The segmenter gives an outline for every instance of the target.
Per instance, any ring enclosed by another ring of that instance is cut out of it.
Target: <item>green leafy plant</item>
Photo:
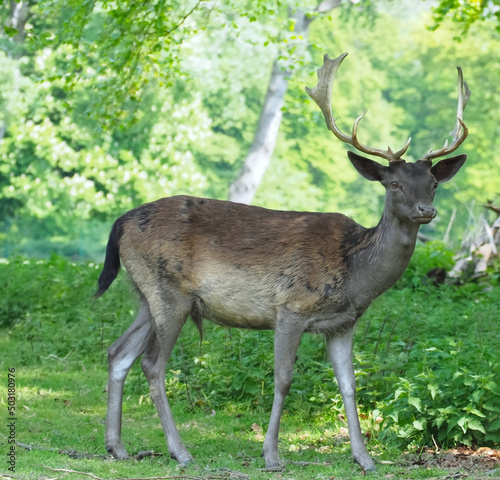
[[[453,257],[454,253],[443,242],[437,241],[432,241],[422,244],[418,244],[408,267],[403,276],[402,281],[398,284],[405,286],[409,284],[415,287],[425,284],[426,280],[426,276],[429,271],[435,268],[442,268],[448,271],[453,267],[454,263]]]
[[[413,366],[413,375],[393,378],[394,392],[385,404],[379,403],[380,411],[385,420],[381,428],[381,438],[389,438],[403,445],[439,445],[446,448],[459,444],[470,445],[482,445],[500,441],[500,388],[496,381],[500,373],[494,357],[491,352],[479,371],[466,364],[467,355],[462,350],[463,345],[449,338],[442,348],[428,347],[424,344],[415,346],[409,360]]]

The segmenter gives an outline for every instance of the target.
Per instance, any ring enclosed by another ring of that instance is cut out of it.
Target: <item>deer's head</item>
[[[384,158],[390,163],[388,167],[352,152],[348,152],[349,159],[359,173],[365,178],[372,181],[379,181],[386,189],[386,203],[385,212],[401,221],[419,224],[429,223],[436,216],[436,210],[432,203],[437,185],[451,179],[463,165],[466,159],[464,154],[442,160],[433,166],[432,160],[453,153],[467,137],[468,131],[463,121],[463,113],[471,94],[466,82],[463,81],[462,69],[458,66],[458,96],[457,119],[454,130],[449,134],[454,138],[449,146],[447,140],[441,149],[427,152],[421,159],[413,163],[407,163],[402,157],[409,147],[411,137],[402,148],[394,153],[390,147],[386,150],[369,147],[360,143],[357,137],[358,124],[366,112],[360,115],[354,122],[351,135],[346,135],[337,127],[332,114],[331,105],[332,86],[337,71],[347,52],[332,61],[326,54],[323,65],[318,71],[318,85],[313,89],[306,88],[307,93],[318,105],[322,111],[329,129],[340,140],[353,146],[362,153]]]

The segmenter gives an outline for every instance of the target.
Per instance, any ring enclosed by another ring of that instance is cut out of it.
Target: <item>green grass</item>
[[[227,469],[249,475],[253,479],[276,477],[280,479],[282,474],[263,472],[264,462],[260,456],[263,438],[261,427],[266,428],[268,414],[258,410],[235,414],[220,409],[209,413],[200,409],[192,412],[186,404],[171,401],[181,435],[196,460],[192,466],[180,467],[166,455],[141,460],[114,461],[107,457],[104,447],[105,391],[106,373],[104,368],[97,366],[87,369],[80,365],[54,360],[41,367],[20,368],[17,373],[18,394],[17,399],[18,416],[16,433],[17,441],[40,448],[29,451],[17,446],[16,475],[31,479],[53,478],[58,475],[49,469],[66,469],[90,473],[102,478],[131,478],[184,475],[209,477],[225,474]],[[362,478],[362,471],[351,461],[347,437],[339,428],[339,421],[320,414],[303,419],[301,413],[288,410],[284,414],[280,450],[286,465],[285,478]],[[151,403],[137,395],[125,393],[123,436],[126,447],[131,454],[150,449],[156,452],[166,452],[164,437],[156,413]],[[387,474],[404,472],[406,478],[424,478],[421,473],[402,465],[380,465],[376,478]],[[397,460],[397,456],[374,441],[368,445],[378,459]],[[424,472],[429,475],[437,475],[438,470]],[[68,454],[78,457],[91,456],[95,458],[71,458]]]
[[[159,419],[148,397],[148,387],[138,364],[134,366],[127,380],[124,397],[123,442],[131,455],[148,449],[165,454],[139,460],[113,461],[104,449],[104,424],[106,404],[106,350],[133,320],[137,302],[123,273],[105,296],[97,301],[91,299],[100,267],[93,264],[76,264],[56,256],[43,262],[18,259],[0,265],[0,326],[0,413],[7,418],[7,368],[16,367],[16,441],[36,447],[32,450],[16,447],[16,475],[23,479],[92,478],[81,474],[49,470],[62,469],[91,473],[102,479],[184,476],[206,478],[230,478],[236,471],[251,478],[338,479],[363,477],[360,467],[352,463],[341,400],[320,336],[305,336],[299,350],[294,380],[282,420],[280,454],[286,465],[285,472],[264,472],[260,453],[272,401],[272,333],[218,328],[206,321],[204,339],[201,345],[195,325],[187,323],[171,358],[166,387],[181,436],[196,460],[192,466],[180,467],[168,457]],[[462,444],[498,447],[500,431],[500,390],[498,303],[500,288],[495,281],[458,287],[425,287],[414,267],[397,287],[376,300],[357,328],[355,347],[359,408],[370,451],[379,462],[378,472],[370,478],[433,478],[451,472],[417,467],[403,455],[438,443],[443,449]],[[7,421],[0,428],[1,474],[7,472]]]

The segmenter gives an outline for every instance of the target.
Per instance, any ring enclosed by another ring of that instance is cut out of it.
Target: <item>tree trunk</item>
[[[286,77],[290,74],[280,67],[277,60],[274,61],[272,71],[264,104],[253,141],[239,176],[231,185],[229,200],[236,202],[248,204],[251,202],[268,166],[269,162],[274,150],[282,118],[282,109],[288,82]]]
[[[10,24],[13,28],[17,29],[18,33],[13,38],[15,42],[19,43],[23,43],[25,39],[25,26],[30,16],[29,8],[27,1],[20,1],[10,0],[10,16],[9,20]],[[17,54],[16,57],[22,56],[21,54]]]
[[[274,150],[282,118],[282,109],[287,88],[290,72],[282,69],[276,58],[274,62],[265,100],[262,109],[255,136],[241,171],[239,175],[231,185],[229,191],[229,200],[236,202],[248,204],[252,201],[258,187],[262,180]],[[311,22],[314,18],[309,17],[299,10],[294,15],[296,20],[295,29],[296,34],[306,36]],[[320,13],[325,13],[341,4],[341,0],[325,0],[318,5],[316,10]]]

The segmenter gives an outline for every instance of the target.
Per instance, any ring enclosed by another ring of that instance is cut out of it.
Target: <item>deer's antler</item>
[[[353,146],[360,151],[364,153],[384,158],[390,162],[399,161],[408,148],[411,140],[410,137],[403,148],[394,153],[389,146],[387,150],[383,150],[365,146],[358,141],[357,136],[357,129],[360,121],[366,112],[362,113],[354,122],[351,136],[344,134],[336,125],[332,114],[331,103],[333,82],[337,71],[342,61],[348,55],[345,53],[333,60],[329,58],[327,54],[324,55],[324,65],[317,71],[318,79],[318,84],[313,90],[306,87],[306,91],[311,98],[317,103],[323,113],[328,128],[340,140]]]
[[[463,114],[466,106],[471,96],[471,92],[467,84],[463,79],[463,75],[461,67],[457,67],[458,73],[458,94],[457,121],[454,129],[449,135],[453,137],[452,143],[448,146],[448,140],[446,140],[444,145],[441,149],[434,151],[432,149],[420,160],[425,161],[431,161],[436,158],[450,154],[456,150],[466,138],[468,134],[468,130],[463,120]]]

